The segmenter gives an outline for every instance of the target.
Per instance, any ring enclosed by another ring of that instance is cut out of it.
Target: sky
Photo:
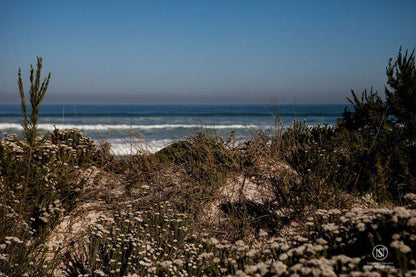
[[[412,49],[416,47],[416,0],[306,1],[234,1],[228,0],[212,1],[104,1],[26,1],[0,0],[0,104],[18,104],[17,70],[21,67],[26,90],[29,85],[29,64],[36,64],[37,55],[43,58],[43,74],[53,73],[44,103],[49,104],[308,104],[346,103],[351,89],[358,92],[373,87],[383,94],[386,81],[385,71],[389,58],[396,57],[399,48]]]

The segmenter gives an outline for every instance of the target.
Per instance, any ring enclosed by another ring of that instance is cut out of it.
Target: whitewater
[[[154,152],[167,146],[174,141],[180,140],[193,135],[197,132],[203,132],[208,135],[214,135],[226,138],[233,132],[235,139],[242,141],[249,138],[259,130],[263,131],[267,134],[273,134],[277,128],[285,128],[293,124],[294,120],[304,121],[307,125],[312,126],[323,124],[333,125],[341,115],[347,105],[284,105],[280,106],[254,105],[117,105],[47,105],[41,106],[38,128],[41,133],[45,133],[58,129],[76,128],[99,143],[103,141],[108,141],[114,154],[119,155],[135,154],[143,151]],[[0,131],[4,136],[12,134],[22,135],[22,117],[19,105],[0,105]]]

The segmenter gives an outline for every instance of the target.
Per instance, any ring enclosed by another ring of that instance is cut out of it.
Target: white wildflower
[[[413,218],[410,218],[407,224],[407,225],[411,227],[415,227],[416,225],[416,217],[411,217]]]
[[[360,232],[364,232],[366,229],[366,225],[363,223],[361,222],[357,224],[356,227]]]
[[[272,271],[277,275],[281,275],[286,272],[287,266],[283,263],[281,261],[277,261],[272,264]]]
[[[102,271],[98,269],[94,271],[94,274],[97,274],[99,276],[106,276],[106,274]]]
[[[249,250],[246,254],[246,256],[251,258],[255,256],[257,253],[257,251],[253,249]]]
[[[288,259],[288,255],[285,253],[284,253],[280,255],[279,258],[280,261],[284,261]]]
[[[209,242],[214,245],[218,244],[219,242],[216,238],[212,237],[213,238],[210,238]]]
[[[185,262],[181,259],[175,259],[173,262],[174,264],[180,267],[182,267],[184,263]]]
[[[161,262],[160,265],[162,268],[167,269],[172,266],[172,261],[168,260]]]

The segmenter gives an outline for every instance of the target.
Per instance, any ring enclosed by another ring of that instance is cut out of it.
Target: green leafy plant
[[[344,149],[339,149],[344,156],[345,166],[349,171],[357,176],[352,189],[366,192],[371,191],[381,199],[389,199],[400,202],[402,197],[407,192],[413,192],[416,188],[415,176],[416,166],[415,160],[416,154],[414,131],[416,126],[416,97],[415,88],[416,80],[414,56],[414,51],[408,56],[407,50],[403,56],[401,48],[395,63],[390,59],[386,72],[388,79],[387,84],[394,90],[390,91],[386,88],[386,101],[384,101],[379,94],[371,89],[369,93],[365,89],[360,98],[352,90],[352,98],[347,98],[353,107],[352,111],[347,108],[344,112],[342,117],[337,124],[337,130],[333,141],[340,145],[344,145]]]
[[[409,54],[408,49],[403,53],[401,47],[395,62],[391,58],[386,70],[388,80],[387,83],[391,89],[385,88],[386,98],[386,103],[390,110],[390,114],[396,118],[398,123],[402,123],[405,128],[405,133],[408,137],[409,141],[414,143],[416,139],[416,77],[415,54],[415,49]]]
[[[319,126],[309,127],[303,122],[295,121],[293,125],[283,134],[281,145],[281,156],[291,167],[294,171],[294,174],[279,174],[272,178],[272,182],[275,194],[281,203],[285,203],[289,206],[294,208],[293,213],[298,216],[303,214],[304,209],[330,207],[342,207],[346,205],[347,199],[343,197],[343,192],[351,181],[351,177],[342,165],[343,161],[342,157],[339,152],[334,151],[331,141],[335,133],[335,128],[327,126]]]
[[[37,57],[37,68],[35,73],[32,65],[30,65],[30,84],[31,82],[29,93],[31,110],[29,116],[27,110],[27,105],[25,99],[25,95],[21,73],[21,69],[19,67],[18,74],[18,82],[23,118],[24,137],[27,139],[28,143],[32,146],[34,145],[37,132],[37,125],[39,117],[39,111],[40,105],[45,95],[48,88],[51,73],[41,82],[42,57]]]

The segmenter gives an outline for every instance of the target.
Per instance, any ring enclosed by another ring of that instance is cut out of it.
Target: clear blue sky
[[[75,104],[101,104],[105,103],[124,104],[246,104],[271,103],[272,99],[282,104],[303,103],[345,103],[350,89],[361,91],[372,86],[383,93],[385,82],[385,68],[390,57],[395,57],[400,46],[411,49],[416,47],[416,0],[332,1],[171,1],[11,1],[0,0],[0,104],[19,102],[16,80],[18,67],[22,68],[27,88],[30,63],[35,64],[37,55],[43,57],[45,71],[52,72],[51,83],[44,103]]]

